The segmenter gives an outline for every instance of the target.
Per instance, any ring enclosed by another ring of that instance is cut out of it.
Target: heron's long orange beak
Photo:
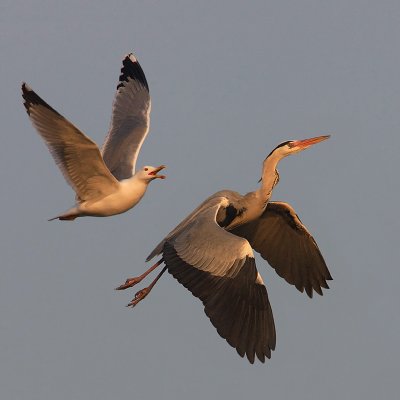
[[[148,174],[154,176],[154,180],[156,178],[162,179],[164,179],[167,177],[164,175],[156,175],[163,169],[167,167],[164,165],[159,165],[161,166],[154,168],[156,169],[152,171]]]
[[[307,148],[322,141],[326,140],[331,137],[329,136],[331,135],[322,135],[324,136],[320,136],[312,138],[302,140],[294,141],[289,144],[289,146],[293,148],[294,147],[300,148],[302,150]]]

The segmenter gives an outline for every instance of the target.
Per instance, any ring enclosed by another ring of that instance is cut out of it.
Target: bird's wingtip
[[[137,62],[137,58],[135,57],[134,53],[130,52],[132,53],[128,53],[125,57],[125,58],[129,58],[133,63]]]
[[[129,79],[132,79],[138,82],[148,90],[149,90],[147,81],[144,73],[138,61],[133,53],[128,53],[124,58],[122,63],[121,74],[119,78],[119,82],[117,86],[117,90],[125,86],[125,82],[128,82]]]
[[[138,61],[134,53],[132,52],[125,54],[123,58],[123,63],[126,62],[137,63]]]
[[[25,82],[23,80],[21,87],[22,91],[25,92],[32,91],[31,87]]]

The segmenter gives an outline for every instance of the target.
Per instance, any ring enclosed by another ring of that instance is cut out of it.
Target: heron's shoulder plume
[[[30,86],[23,82],[22,85],[22,94],[24,101],[24,105],[28,115],[30,115],[32,109],[35,105],[39,105],[44,107],[50,110],[58,115],[61,115],[55,110],[39,96],[32,90]]]
[[[224,207],[219,210],[217,217],[217,221],[218,223],[221,227],[225,227],[229,225],[235,218],[239,217],[246,211],[245,207],[238,208],[233,205],[234,204],[230,204],[226,207]]]
[[[128,53],[123,60],[123,65],[121,69],[121,74],[119,78],[119,82],[117,86],[117,90],[125,86],[124,82],[128,82],[129,79],[132,79],[138,82],[143,86],[149,91],[148,84],[144,73],[139,63],[133,53]]]

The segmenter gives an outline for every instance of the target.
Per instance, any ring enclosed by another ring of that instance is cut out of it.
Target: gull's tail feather
[[[71,221],[75,220],[78,216],[79,215],[74,215],[72,216],[60,216],[54,217],[50,219],[48,219],[48,221],[52,221],[58,219],[62,221]]]
[[[52,221],[57,219],[63,221],[72,221],[81,216],[81,215],[76,208],[72,208],[65,213],[52,218],[47,221]]]

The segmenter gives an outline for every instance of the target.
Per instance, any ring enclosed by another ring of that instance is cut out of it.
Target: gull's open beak
[[[329,135],[323,135],[325,136],[320,136],[303,140],[293,141],[289,144],[289,147],[294,148],[298,148],[301,150],[303,150],[309,147],[322,141],[326,140],[331,136]]]
[[[148,172],[150,173],[148,174],[153,176],[153,179],[159,178],[160,179],[164,179],[167,177],[164,175],[156,175],[163,169],[167,167],[164,165],[160,165],[162,166],[156,167],[152,172]]]

